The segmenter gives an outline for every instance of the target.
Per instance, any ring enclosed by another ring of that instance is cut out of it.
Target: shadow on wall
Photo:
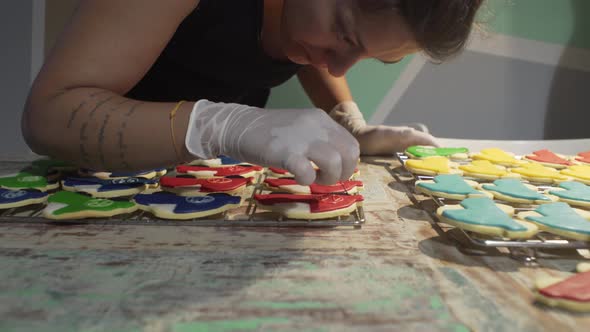
[[[583,72],[562,67],[556,70],[555,75],[552,81],[547,103],[547,112],[545,118],[544,139],[590,138],[590,131],[587,124],[590,120],[590,112],[588,112],[587,100],[590,89],[590,72]],[[580,41],[590,38],[590,33],[588,25],[584,23],[585,16],[590,12],[590,3],[586,1],[569,0],[572,16],[572,34],[567,45],[574,47],[580,47]],[[561,66],[566,66],[576,55],[575,49],[566,48],[559,61]],[[583,45],[586,49],[589,45]]]

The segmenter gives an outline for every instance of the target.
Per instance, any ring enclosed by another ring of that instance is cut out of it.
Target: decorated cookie
[[[134,195],[144,191],[151,186],[154,186],[158,183],[154,180],[150,180],[139,178],[126,178],[106,180],[95,178],[77,178],[71,177],[62,181],[62,188],[67,191],[85,193],[97,198],[106,198],[125,197]]]
[[[167,169],[162,168],[158,169],[141,172],[112,172],[96,171],[85,169],[80,169],[79,174],[84,177],[93,177],[107,180],[111,179],[134,178],[138,178],[153,179],[164,175],[167,173]]]
[[[313,184],[309,186],[304,186],[300,185],[293,179],[281,178],[277,179],[271,178],[267,178],[264,182],[266,188],[275,191],[282,191],[294,194],[333,194],[337,193],[354,194],[363,189],[363,183],[360,181],[342,181],[332,185],[325,185]]]
[[[241,165],[249,165],[249,163],[245,163],[225,156],[219,156],[218,158],[212,159],[203,160],[199,159],[192,162],[187,165],[191,166],[195,166],[216,167],[227,167]]]
[[[13,175],[5,176],[0,178],[0,187],[7,189],[18,190],[23,189],[31,189],[38,190],[43,192],[56,189],[59,187],[59,183],[50,181],[44,176],[37,173],[22,172]]]
[[[567,238],[585,241],[590,241],[590,212],[588,211],[572,208],[568,204],[561,202],[556,203],[541,205],[533,211],[522,212],[517,215],[519,219],[534,223],[538,226],[541,230]]]
[[[22,207],[31,205],[40,204],[46,202],[48,194],[43,192],[31,190],[32,191],[24,190],[15,190],[1,189],[0,187],[0,209],[8,209]]]
[[[470,164],[462,165],[458,167],[463,172],[464,176],[476,179],[485,180],[494,180],[504,178],[520,178],[519,174],[509,172],[507,168],[503,166],[493,164],[489,161],[485,160],[473,160]]]
[[[294,178],[294,175],[292,174],[287,170],[279,168],[274,167],[270,167],[269,166],[267,175],[271,178]],[[359,169],[355,169],[350,179],[351,180],[355,179],[356,178],[360,175],[360,171]],[[317,171],[319,169],[318,167],[314,165],[314,167]]]
[[[521,178],[532,182],[546,184],[551,184],[558,183],[571,180],[571,178],[561,173],[557,170],[555,168],[547,167],[537,163],[529,163],[519,167],[510,169],[511,172],[518,174],[522,177]]]
[[[460,147],[458,148],[443,148],[428,146],[411,146],[406,149],[405,153],[411,158],[418,159],[422,159],[428,157],[436,156],[447,157],[454,160],[465,160],[469,159],[469,149]]]
[[[45,218],[60,220],[67,219],[79,219],[103,217],[104,218],[111,217],[122,214],[131,213],[137,210],[136,204],[126,201],[115,201],[107,199],[93,198],[83,194],[66,191],[60,191],[48,197],[48,204],[42,213]]]
[[[253,177],[263,172],[263,168],[259,166],[248,165],[244,165],[224,167],[215,167],[193,166],[189,166],[181,165],[176,168],[178,174],[185,174],[193,176],[197,178],[212,178],[217,177],[240,176],[245,177],[243,178]]]
[[[523,165],[527,163],[526,161],[520,160],[516,158],[513,154],[497,148],[489,148],[481,151],[472,155],[472,158],[478,160],[485,160],[489,161],[494,164],[501,165],[507,167],[515,167]]]
[[[577,156],[573,159],[576,161],[585,164],[590,164],[590,151],[585,151],[587,152],[582,152],[577,154]]]
[[[546,277],[537,280],[535,284],[536,291],[535,298],[539,302],[552,307],[557,307],[576,312],[590,312],[590,271],[580,267],[579,265],[577,274],[567,278],[558,278]]]
[[[455,168],[459,165],[444,157],[435,156],[433,157],[427,157],[423,159],[410,159],[405,162],[405,166],[407,170],[414,174],[423,175],[429,175],[433,176],[441,174],[461,174],[463,172]]]
[[[215,193],[204,196],[195,196],[185,197],[166,192],[161,192],[152,194],[140,194],[135,196],[134,200],[142,210],[148,211],[157,217],[165,219],[184,220],[200,218],[215,215],[240,206],[241,202],[241,197],[220,193]]]
[[[533,162],[538,163],[544,166],[559,169],[574,165],[574,163],[568,160],[563,156],[556,154],[549,150],[545,149],[536,151],[529,155],[524,156],[525,160]]]
[[[205,179],[173,177],[164,177],[159,180],[163,190],[174,193],[181,196],[193,196],[206,195],[212,193],[218,193],[235,194],[239,193],[247,186],[252,184],[254,180],[252,177],[248,178],[237,177],[229,178],[209,178]]]
[[[339,195],[335,194],[325,195],[306,195],[284,194],[270,194],[268,195],[255,195],[254,198],[258,208],[278,213],[290,219],[321,219],[332,218],[349,214],[356,210],[357,206],[362,204],[363,198],[361,195]]]
[[[529,238],[537,234],[538,228],[533,224],[513,218],[514,212],[514,208],[503,204],[498,204],[488,198],[469,198],[464,200],[458,205],[448,205],[441,207],[437,210],[437,214],[442,221],[465,230],[471,231],[476,233],[514,239]]]
[[[447,174],[445,175],[438,175],[432,180],[418,180],[415,184],[416,191],[431,196],[457,200],[462,200],[471,197],[487,197],[492,198],[491,194],[474,189],[479,183],[469,180],[467,180],[456,174]]]
[[[574,180],[590,185],[590,165],[574,165],[562,170],[561,169],[561,174],[570,177]]]
[[[561,182],[557,188],[552,188],[547,190],[545,194],[555,197],[560,201],[572,205],[584,207],[590,207],[590,187],[582,183],[576,182]]]
[[[522,204],[541,204],[554,202],[558,199],[549,197],[540,193],[537,187],[532,185],[523,183],[517,179],[498,179],[500,180],[495,180],[493,184],[481,184],[480,189],[491,193],[496,199],[508,202]]]

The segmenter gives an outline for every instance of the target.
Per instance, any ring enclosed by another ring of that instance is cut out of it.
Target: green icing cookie
[[[556,229],[581,234],[590,235],[590,221],[589,221],[580,215],[572,208],[568,204],[561,202],[556,203],[541,205],[534,211],[543,216],[527,216],[525,219],[544,226],[550,233],[551,229]]]
[[[569,200],[576,201],[590,202],[590,186],[577,182],[564,182],[559,184],[559,187],[566,190],[549,190],[549,194],[556,196],[560,198]]]
[[[406,152],[411,155],[417,158],[422,158],[434,156],[439,156],[448,157],[453,155],[462,153],[465,154],[470,151],[466,148],[443,148],[424,146],[412,146],[407,148]]]
[[[464,200],[460,204],[464,209],[452,209],[444,210],[442,216],[462,223],[480,226],[496,227],[515,232],[522,231],[527,231],[527,228],[513,220],[508,214],[498,207],[496,205],[493,200],[486,198],[469,198]]]
[[[137,207],[135,203],[126,201],[115,201],[107,199],[98,199],[72,192],[64,191],[59,191],[48,198],[49,204],[44,213],[47,217],[55,217],[71,215],[74,217],[91,217],[110,216],[123,213],[127,213],[135,211]]]
[[[547,201],[551,201],[550,199],[542,194],[527,187],[520,181],[515,179],[501,179],[496,181],[492,184],[484,184],[482,188],[489,191],[494,191],[506,196],[523,199],[534,201],[542,200]]]
[[[0,178],[0,187],[8,189],[35,189],[43,191],[53,189],[58,187],[58,183],[51,183],[43,176],[36,172],[21,172],[16,175],[5,177]]]
[[[439,175],[433,178],[436,183],[421,182],[415,185],[421,187],[433,192],[440,192],[455,195],[461,195],[482,194],[470,186],[461,176],[454,174],[448,175]]]

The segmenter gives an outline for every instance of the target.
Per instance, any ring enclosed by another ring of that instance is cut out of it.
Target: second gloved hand
[[[315,182],[322,184],[331,184],[341,180],[347,180],[353,173],[359,157],[359,146],[357,140],[341,126],[336,123],[324,112],[318,109],[282,109],[270,110],[236,104],[214,103],[204,99],[196,103],[191,114],[187,136],[185,141],[188,151],[198,158],[207,159],[223,154],[242,161],[267,166],[281,167],[288,170],[295,175],[297,182],[303,185],[308,185]],[[320,169],[317,175],[310,162],[314,162]]]
[[[396,152],[404,151],[407,147],[415,145],[420,145],[439,146],[433,136],[410,127],[402,126],[387,126],[381,125],[377,126],[367,125],[365,120],[356,103],[351,101],[342,103],[333,108],[329,116],[344,127],[356,137],[360,145],[361,155],[391,155]]]

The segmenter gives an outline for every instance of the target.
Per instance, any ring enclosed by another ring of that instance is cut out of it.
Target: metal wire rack
[[[437,231],[441,232],[452,238],[462,245],[469,245],[476,248],[486,248],[507,249],[507,253],[514,258],[529,263],[534,263],[539,255],[539,250],[580,249],[585,250],[590,249],[590,242],[568,240],[556,235],[545,232],[540,232],[530,239],[514,240],[497,237],[491,237],[464,230],[441,222],[435,212],[436,208],[446,205],[450,201],[458,205],[457,201],[416,193],[414,186],[416,180],[432,180],[433,176],[415,176],[405,168],[405,163],[408,158],[404,153],[397,153],[396,157],[403,167],[400,172],[396,173],[395,169],[390,169],[391,174],[407,187],[408,191],[413,195],[413,202],[428,212]],[[529,211],[533,211],[535,207],[523,205],[516,205],[512,203],[496,200],[497,203],[509,204],[513,206],[516,212]],[[420,195],[429,197],[434,204],[435,209],[426,207],[415,196]],[[541,190],[549,188],[545,185],[537,187]],[[400,179],[401,176],[407,180]]]
[[[264,211],[258,211],[253,198],[255,194],[261,193],[265,190],[263,184],[266,173],[258,176],[256,181],[252,188],[252,193],[245,199],[248,204],[236,210],[232,210],[216,215],[198,219],[184,220],[174,220],[160,219],[145,211],[138,211],[130,214],[120,215],[110,218],[98,218],[63,220],[52,220],[42,217],[42,212],[45,206],[41,204],[20,208],[14,208],[0,211],[0,222],[20,224],[37,224],[41,223],[50,224],[77,225],[140,225],[163,226],[198,226],[221,227],[310,227],[319,228],[352,227],[359,230],[365,222],[365,215],[362,206],[358,206],[356,210],[348,215],[340,216],[336,218],[316,220],[303,220],[287,219],[277,214]]]

